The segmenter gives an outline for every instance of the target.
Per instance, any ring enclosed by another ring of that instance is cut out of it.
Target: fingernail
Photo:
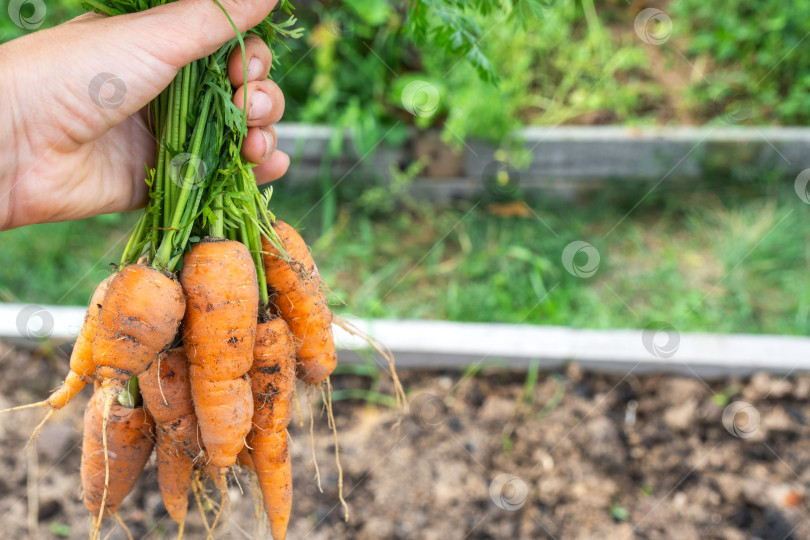
[[[262,67],[261,62],[258,58],[254,57],[250,59],[248,66],[248,71],[247,76],[249,81],[257,80],[261,77]]]
[[[270,154],[275,151],[276,143],[275,139],[270,132],[260,128],[260,130],[264,137],[266,142],[266,149],[262,161],[266,161]]]
[[[258,119],[268,116],[272,108],[272,103],[269,96],[263,92],[258,90],[252,93],[249,119]]]

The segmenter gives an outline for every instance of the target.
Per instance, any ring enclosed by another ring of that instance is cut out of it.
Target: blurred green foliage
[[[483,49],[492,60],[500,80],[496,86],[476,78],[471,68],[439,54],[423,50],[422,60],[428,80],[442,80],[448,89],[445,106],[444,137],[447,142],[459,144],[469,137],[501,142],[522,125],[556,125],[566,123],[621,123],[645,119],[661,89],[641,76],[647,61],[643,49],[630,39],[614,39],[597,16],[588,17],[587,12],[596,13],[590,0],[562,0],[551,4],[527,31],[518,31],[512,26],[499,23],[494,16],[488,23],[489,31]]]
[[[645,44],[635,32],[634,21],[642,7],[619,0],[538,0],[461,2],[454,0],[419,0],[408,13],[404,3],[383,0],[305,1],[297,1],[299,22],[307,31],[306,38],[288,41],[289,50],[279,49],[273,75],[285,91],[288,102],[285,120],[324,123],[349,129],[362,155],[382,139],[395,145],[405,141],[408,126],[442,129],[445,141],[460,146],[469,136],[504,143],[517,127],[525,125],[710,122],[803,124],[808,120],[810,79],[806,72],[808,49],[803,46],[810,1],[748,0],[736,3],[684,0],[660,4],[672,21],[672,33],[658,46]],[[80,0],[47,1],[42,29],[81,14]],[[0,42],[28,33],[3,12],[0,17]],[[413,82],[424,82],[430,88],[410,96],[402,92]],[[36,0],[22,2],[22,16],[32,14]],[[432,101],[413,114],[418,99]]]
[[[460,146],[469,136],[503,143],[514,130],[524,124],[544,124],[637,121],[648,116],[661,90],[643,74],[648,59],[632,31],[632,21],[623,21],[626,32],[616,37],[601,21],[591,0],[562,0],[552,2],[526,19],[494,10],[484,15],[477,13],[470,15],[483,32],[478,46],[490,65],[497,84],[482,76],[476,63],[463,61],[435,44],[417,46],[407,38],[405,14],[383,0],[352,1],[341,5],[314,3],[311,10],[299,10],[300,22],[311,29],[308,39],[289,43],[290,51],[278,51],[278,73],[274,75],[288,97],[288,112],[286,118],[349,128],[362,154],[383,138],[392,143],[403,140],[406,126],[443,129],[445,142]],[[426,90],[409,96],[402,91],[415,82],[425,83]],[[412,101],[421,98],[435,103],[419,104]]]
[[[30,33],[35,30],[48,28],[65,22],[83,13],[81,6],[82,0],[62,0],[42,2],[22,1],[19,14],[20,19],[15,22],[9,12],[9,6],[13,0],[4,1],[0,13],[0,44]],[[31,18],[35,15],[37,4],[45,6],[45,15],[42,21]],[[30,29],[23,28],[28,25],[25,21],[31,21]]]
[[[691,61],[705,65],[705,77],[696,81],[689,94],[690,105],[702,118],[721,116],[738,123],[755,124],[759,123],[806,124],[810,119],[810,48],[807,41],[810,16],[810,0],[744,0],[736,2],[707,2],[703,0],[681,0],[671,4],[673,27],[679,34]]]

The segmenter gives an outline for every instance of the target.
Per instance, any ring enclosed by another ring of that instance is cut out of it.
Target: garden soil
[[[350,510],[349,521],[343,521],[332,435],[313,393],[315,449],[323,492],[318,489],[312,457],[305,390],[299,386],[304,426],[295,418],[291,427],[294,491],[290,539],[698,539],[810,539],[810,513],[806,499],[810,472],[810,375],[778,377],[761,374],[742,380],[703,380],[671,376],[593,374],[572,365],[558,372],[541,372],[536,385],[526,384],[526,375],[488,369],[466,376],[457,372],[402,371],[401,375],[411,403],[403,416],[391,408],[359,400],[335,402],[345,496]],[[4,538],[86,538],[90,520],[80,498],[79,475],[82,412],[90,394],[88,389],[53,418],[36,442],[36,453],[24,446],[43,409],[0,415],[0,529]],[[39,400],[59,384],[68,367],[66,350],[31,353],[0,344],[0,408]],[[176,530],[161,502],[152,461],[119,512],[135,538],[176,538]],[[231,476],[231,505],[227,523],[220,528],[215,538],[270,538],[255,520],[250,477],[242,471]],[[205,538],[206,532],[195,502],[191,503],[185,539]],[[366,376],[336,375],[334,389],[368,389],[374,382]],[[204,504],[213,507],[219,497],[212,487]],[[379,393],[391,393],[390,384],[382,377]],[[119,526],[109,538],[127,538]]]

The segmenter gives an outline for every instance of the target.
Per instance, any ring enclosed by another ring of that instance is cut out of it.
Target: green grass
[[[599,202],[575,208],[535,205],[536,219],[502,218],[486,213],[484,206],[432,209],[420,214],[397,213],[387,220],[374,220],[344,213],[331,237],[318,239],[315,226],[305,230],[326,280],[352,314],[377,317],[403,317],[561,325],[602,328],[644,326],[651,321],[665,321],[680,330],[807,334],[810,292],[804,284],[809,251],[802,224],[808,207],[789,194],[780,201],[772,196],[726,202],[708,193],[699,193],[670,208],[655,201],[642,206],[621,222],[628,208]],[[601,266],[591,279],[576,278],[564,269],[561,258],[564,247],[574,240],[584,240],[599,249]]]
[[[740,196],[714,190],[657,191],[625,218],[621,219],[646,190],[642,186],[619,200],[595,200],[588,204],[573,205],[533,202],[535,218],[503,218],[489,213],[485,202],[398,211],[374,217],[346,202],[339,203],[337,226],[322,236],[316,199],[311,192],[292,193],[279,186],[274,201],[285,200],[285,206],[273,205],[277,215],[300,227],[336,300],[335,310],[363,317],[409,318],[541,324],[592,328],[643,327],[651,321],[663,321],[682,331],[808,334],[809,326],[810,288],[805,286],[810,248],[804,224],[808,207],[791,193]],[[119,256],[134,215],[106,217],[72,223],[36,226],[0,233],[7,261],[0,268],[0,293],[3,299],[42,304],[85,304],[95,284],[102,279]],[[591,243],[600,253],[601,265],[590,280],[568,274],[560,260],[564,247],[576,239]]]
[[[0,302],[24,302],[69,305],[83,305],[87,303],[96,285],[113,271],[112,263],[118,263],[124,247],[137,217],[135,214],[114,214],[86,220],[63,223],[30,226],[0,233],[0,245],[3,249],[5,262],[0,267]]]

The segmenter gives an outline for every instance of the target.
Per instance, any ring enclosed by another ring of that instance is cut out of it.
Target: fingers
[[[237,46],[229,59],[227,68],[230,81],[235,88],[233,102],[241,110],[245,106],[245,84],[247,88],[248,109],[248,131],[242,145],[242,155],[247,161],[258,164],[253,170],[258,185],[281,178],[289,169],[290,159],[286,153],[276,150],[276,133],[272,126],[281,119],[285,106],[284,97],[279,87],[267,78],[272,66],[272,54],[269,48],[258,36],[250,35],[245,38],[244,64],[242,49]],[[278,0],[262,1],[249,0],[245,1],[230,0],[222,3],[242,31],[255,25],[275,6]],[[222,41],[207,37],[200,42],[199,57],[213,52]],[[177,4],[203,2],[206,8],[216,4],[208,0],[180,0]],[[219,28],[220,32],[225,31],[228,40],[233,34],[232,30]],[[247,68],[247,79],[245,79],[245,64]]]
[[[260,81],[268,78],[272,63],[272,55],[270,49],[258,36],[251,34],[245,40],[245,59],[247,64],[248,74],[247,81]],[[244,83],[243,58],[241,48],[237,47],[232,53],[228,63],[228,72],[231,84],[235,87],[241,87]]]
[[[99,56],[97,64],[88,67],[75,94],[87,96],[86,84],[97,73],[109,71],[126,85],[126,95],[121,105],[96,112],[97,122],[86,134],[89,139],[105,131],[142,107],[167,85],[183,65],[213,52],[236,34],[224,14],[212,0],[176,0],[139,13],[109,18],[93,16],[77,20],[70,30],[72,34],[87,34],[92,28],[95,39],[87,40],[87,55],[76,54],[82,58]],[[275,83],[267,79],[272,63],[272,53],[258,36],[247,36],[245,40],[245,56],[248,66],[247,82],[244,77],[241,48],[237,48],[228,60],[227,68],[230,81],[236,88],[233,101],[241,110],[245,104],[245,91],[247,89],[248,135],[243,144],[243,155],[247,161],[262,164],[254,170],[259,182],[274,180],[285,173],[290,158],[281,152],[275,152],[275,134],[271,126],[281,119],[285,105],[283,94]],[[244,31],[261,22],[276,4],[278,0],[219,0],[240,30]],[[166,33],[165,28],[172,28],[172,32]],[[100,42],[111,46],[100,47]]]
[[[286,173],[290,163],[289,155],[280,150],[276,150],[277,138],[275,131],[272,126],[249,127],[247,135],[243,141],[241,155],[249,162],[259,164],[253,169],[258,185],[278,179]]]
[[[257,36],[252,35],[245,39],[245,58],[247,63],[248,131],[242,145],[242,155],[248,162],[260,164],[253,169],[258,185],[281,178],[289,166],[289,156],[280,151],[276,151],[276,133],[271,125],[280,120],[285,107],[283,93],[274,82],[267,80],[272,63],[272,54],[266,44]],[[236,87],[233,100],[234,104],[241,109],[244,105],[245,93],[245,82],[242,50],[237,47],[231,55],[228,64],[228,73],[231,83]]]
[[[253,168],[254,176],[255,174],[257,184],[261,185],[281,178],[288,170],[290,163],[290,158],[286,153],[280,150],[276,150],[270,156],[267,161]]]
[[[266,80],[247,82],[248,116],[247,127],[264,126],[274,124],[280,120],[283,114],[285,105],[284,97],[280,89],[273,81],[265,79]],[[233,102],[239,109],[243,109],[245,96],[244,87],[235,89]]]
[[[275,131],[272,126],[250,127],[243,141],[241,153],[244,159],[250,162],[259,164],[265,162],[275,150],[277,141]]]

